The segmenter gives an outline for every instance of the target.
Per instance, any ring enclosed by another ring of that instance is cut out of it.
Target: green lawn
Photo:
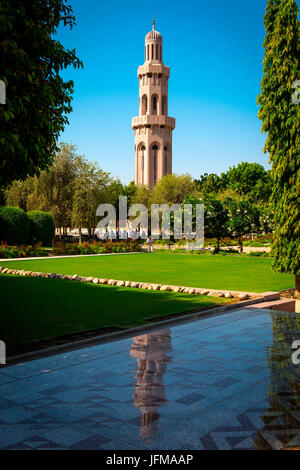
[[[294,287],[294,276],[271,272],[271,258],[252,257],[233,255],[235,256],[209,256],[193,254],[153,253],[154,254],[143,253],[138,254],[107,256],[91,256],[87,257],[24,261],[2,261],[1,265],[9,268],[48,272],[54,272],[60,274],[75,274],[82,276],[106,277],[115,279],[161,283],[216,289],[222,289],[254,292],[275,291]]]
[[[63,335],[101,328],[112,327],[125,328],[144,324],[149,320],[167,315],[196,310],[201,310],[228,303],[227,299],[167,292],[133,289],[68,281],[64,280],[24,277],[2,274],[0,278],[1,306],[0,321],[0,338],[6,342],[8,351],[34,341],[51,338]]]

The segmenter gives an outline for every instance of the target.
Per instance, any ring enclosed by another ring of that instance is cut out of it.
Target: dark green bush
[[[5,206],[0,208],[0,241],[6,242],[10,245],[28,244],[30,237],[30,221],[28,216],[22,209],[15,207]]]
[[[52,239],[54,235],[54,225],[52,217],[49,213],[37,210],[31,211],[27,213],[30,220],[31,238],[35,241],[41,242],[45,246],[52,246]]]

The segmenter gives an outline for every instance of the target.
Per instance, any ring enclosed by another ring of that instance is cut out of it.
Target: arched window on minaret
[[[160,45],[160,61],[162,61],[162,45]]]
[[[157,115],[158,113],[158,99],[157,95],[152,95],[152,97],[151,102],[152,100],[151,107],[151,114]]]
[[[144,144],[142,143],[140,143],[138,147],[138,170],[140,173],[140,179],[139,177],[140,184],[144,185],[145,183],[144,177],[145,153],[146,148]]]
[[[164,148],[164,174],[167,174],[168,168],[168,149],[166,145]]]
[[[153,157],[153,176],[154,184],[156,183],[157,179],[157,163],[158,151],[158,147],[159,146],[155,145],[152,147]]]
[[[154,58],[154,46],[152,43],[151,48],[151,60],[155,59]]]
[[[147,59],[149,62],[149,43],[147,46]]]
[[[162,98],[162,113],[163,115],[167,115],[167,97],[164,95]]]
[[[142,115],[146,115],[147,113],[147,95],[143,95],[142,100]]]
[[[159,60],[159,46],[160,45],[156,44],[156,60]]]

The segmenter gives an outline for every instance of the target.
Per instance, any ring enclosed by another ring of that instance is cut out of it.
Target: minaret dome
[[[161,34],[157,31],[155,29],[155,20],[153,20],[153,29],[149,32],[147,34],[145,38],[145,62],[163,63],[162,62],[162,38]]]

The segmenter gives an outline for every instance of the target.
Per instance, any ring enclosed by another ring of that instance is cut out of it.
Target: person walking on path
[[[153,241],[151,237],[151,236],[150,234],[146,242],[148,246],[148,253],[152,253],[153,251],[153,246],[152,248],[153,242]]]

